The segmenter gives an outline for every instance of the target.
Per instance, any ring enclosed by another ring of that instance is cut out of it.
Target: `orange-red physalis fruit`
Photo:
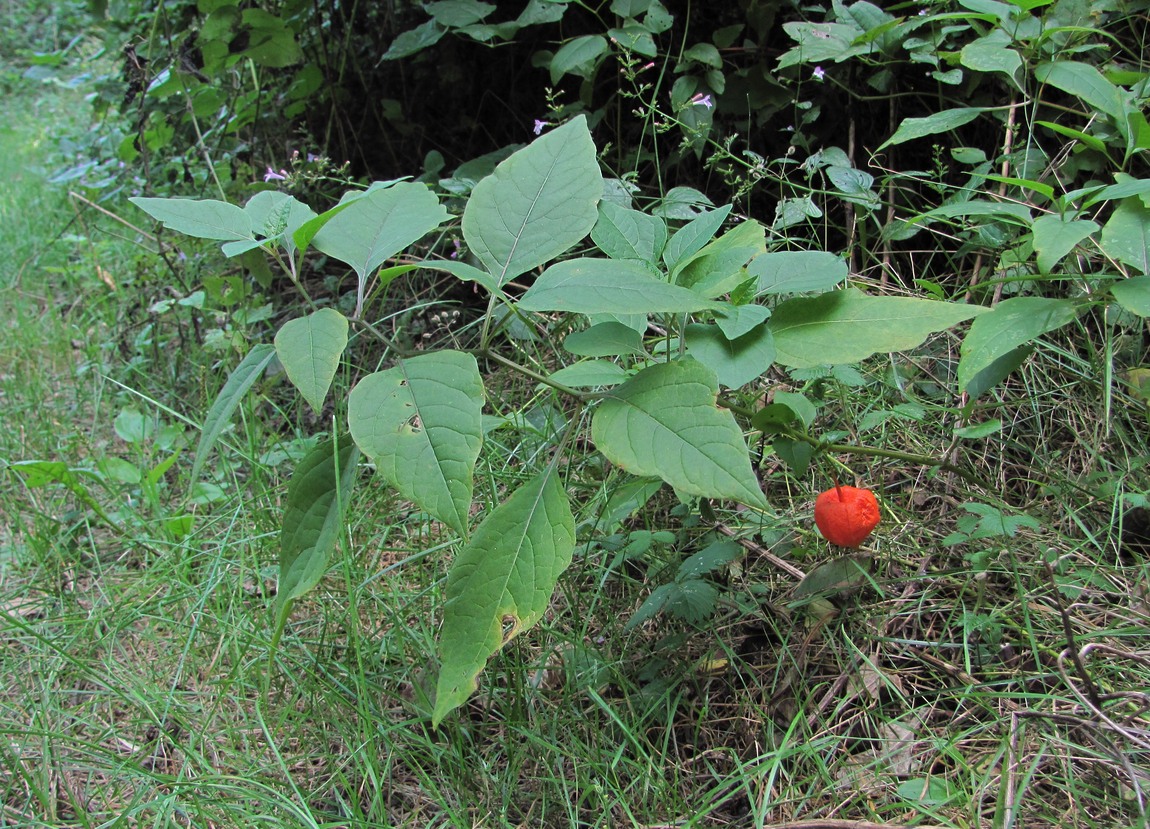
[[[815,522],[824,537],[834,544],[845,547],[858,547],[872,532],[880,521],[880,512],[877,500],[872,491],[849,486],[837,486],[822,492],[817,498],[814,512]]]

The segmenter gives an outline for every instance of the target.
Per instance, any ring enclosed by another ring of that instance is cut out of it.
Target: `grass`
[[[1147,492],[1145,410],[1119,392],[1108,400],[1091,331],[1052,338],[973,420],[999,418],[1001,433],[956,444],[931,391],[947,381],[955,343],[943,338],[913,360],[871,364],[861,386],[838,386],[826,418],[847,422],[912,401],[922,406],[922,418],[876,417],[860,442],[935,456],[959,452],[985,485],[876,458],[843,458],[879,490],[887,513],[865,568],[832,602],[797,597],[798,578],[770,556],[808,573],[832,556],[808,528],[811,496],[822,480],[764,466],[767,494],[780,513],[778,526],[759,526],[738,513],[719,513],[748,553],[721,576],[723,603],[714,618],[697,628],[663,615],[631,631],[625,623],[654,585],[710,532],[670,498],[641,513],[626,529],[670,530],[674,539],[645,558],[612,566],[616,552],[589,533],[544,622],[497,657],[473,701],[436,732],[426,718],[442,577],[454,545],[372,480],[359,489],[337,564],[296,612],[269,666],[278,508],[290,466],[251,463],[268,449],[288,447],[273,425],[292,418],[273,386],[251,401],[214,466],[214,495],[188,498],[190,459],[181,455],[149,491],[111,457],[147,474],[186,442],[227,370],[189,348],[192,319],[139,310],[164,294],[163,273],[115,223],[88,210],[79,224],[64,194],[45,183],[54,130],[66,129],[75,101],[27,88],[7,106],[31,110],[0,133],[2,261],[19,264],[5,275],[0,384],[7,427],[0,436],[4,464],[45,459],[101,474],[80,476],[91,503],[61,486],[29,487],[13,469],[0,470],[0,496],[7,512],[0,547],[0,826],[617,827],[793,826],[1100,827],[1144,825],[1150,804],[1150,649],[1145,564],[1121,538],[1128,505]],[[507,461],[531,451],[529,440],[512,432],[492,441],[483,486],[502,488]],[[121,291],[110,291],[95,266],[124,279]]]

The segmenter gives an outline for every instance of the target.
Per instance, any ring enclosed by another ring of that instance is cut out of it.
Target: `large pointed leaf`
[[[280,570],[277,594],[277,636],[292,602],[310,590],[319,582],[327,568],[330,554],[338,539],[343,518],[353,484],[359,453],[348,435],[318,443],[298,464],[289,483],[280,538]]]
[[[694,359],[650,366],[621,386],[610,391],[593,415],[592,434],[597,447],[608,459],[632,474],[660,477],[681,492],[704,497],[728,499],[765,509],[766,502],[751,466],[747,446],[731,412],[715,407],[718,383],[714,373]]]
[[[701,249],[718,231],[733,209],[733,205],[726,205],[694,218],[675,233],[665,247],[663,253],[663,259],[668,268],[673,268]]]
[[[570,563],[575,539],[574,518],[557,472],[551,470],[523,485],[480,524],[468,545],[457,556],[448,575],[443,624],[440,635],[441,666],[432,721],[436,727],[450,711],[462,704],[477,687],[477,677],[489,658],[514,636],[536,623],[544,614],[559,576]]]
[[[469,247],[500,285],[556,257],[586,237],[596,222],[597,204],[603,193],[603,184],[593,143],[584,116],[579,116],[518,151],[499,164],[493,173],[475,186],[462,217],[462,231]]]
[[[349,400],[349,422],[355,442],[375,463],[380,474],[397,488],[400,493],[465,537],[468,533],[468,516],[472,498],[474,466],[482,445],[482,423],[483,385],[474,356],[448,350],[403,359],[397,366],[365,377],[353,388]]]
[[[948,328],[989,310],[976,306],[906,297],[868,296],[855,288],[825,293],[817,297],[793,299],[780,304],[767,324],[774,334],[777,362],[790,367],[801,368],[857,362],[876,353],[898,351],[917,347],[931,334]]]
[[[954,130],[972,121],[986,110],[982,108],[962,107],[944,110],[925,117],[904,119],[893,135],[876,149],[880,151],[891,145],[899,144],[911,140]]]
[[[1083,100],[1093,110],[1098,110],[1120,121],[1124,121],[1124,111],[1129,95],[1109,81],[1099,70],[1089,64],[1072,61],[1057,61],[1040,64],[1034,71],[1035,78],[1042,83],[1046,83]]]
[[[1061,327],[1074,320],[1078,312],[1073,301],[1036,297],[1017,297],[1001,301],[994,309],[975,320],[963,341],[957,376],[960,391],[965,391],[974,377],[1000,357],[1043,334]]]
[[[1150,276],[1139,276],[1115,281],[1110,284],[1110,290],[1117,302],[1126,310],[1137,315],[1145,317],[1150,316]]]
[[[348,340],[348,323],[346,318],[335,309],[325,308],[316,311],[306,317],[290,320],[281,327],[274,339],[276,351],[288,377],[315,411],[320,412]]]
[[[275,355],[275,349],[271,344],[256,344],[248,354],[232,372],[205,417],[191,472],[191,479],[193,483],[197,481],[204,462],[243,397],[262,374]]]
[[[178,198],[161,198],[133,197],[128,200],[162,223],[168,228],[192,237],[223,241],[252,239],[251,217],[240,207],[223,201],[207,199],[201,200]]]
[[[314,236],[312,243],[317,249],[351,266],[363,280],[387,260],[439,226],[448,216],[446,209],[424,183],[399,182],[389,187],[374,190],[357,199],[328,221]]]
[[[564,311],[588,314],[627,312],[660,313],[690,312],[720,307],[719,303],[709,300],[689,289],[667,283],[652,274],[649,267],[635,260],[587,259],[569,260],[555,264],[546,270],[518,302],[520,309],[532,311]]]
[[[1032,227],[1033,237],[1033,246],[1037,254],[1036,260],[1040,270],[1044,273],[1050,273],[1060,260],[1073,250],[1076,245],[1099,229],[1099,225],[1091,220],[1072,219],[1055,214],[1043,215],[1035,220]]]

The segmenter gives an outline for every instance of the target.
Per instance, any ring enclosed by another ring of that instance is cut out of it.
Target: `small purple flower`
[[[698,93],[690,99],[689,104],[702,106],[709,109],[714,105],[710,94]]]
[[[549,126],[549,122],[537,119],[533,121],[534,123],[533,131],[536,136],[540,136],[543,130],[546,126]]]
[[[264,177],[264,182],[269,182],[275,180],[279,181],[286,180],[287,175],[286,170],[281,169],[278,173],[268,166]]]
[[[812,76],[815,81],[822,82],[825,77],[825,70],[820,66],[816,66],[813,71]]]

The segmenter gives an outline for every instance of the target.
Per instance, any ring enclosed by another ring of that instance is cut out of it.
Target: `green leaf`
[[[620,323],[608,321],[594,325],[585,330],[572,333],[564,339],[564,348],[572,354],[588,357],[618,356],[628,354],[643,354],[642,337],[638,331]]]
[[[758,278],[758,294],[776,294],[824,291],[835,287],[847,279],[848,269],[846,261],[837,255],[822,251],[798,251],[794,252],[776,252],[763,254],[755,258],[748,266],[748,273]]]
[[[747,333],[768,319],[771,315],[770,309],[764,306],[755,304],[736,305],[723,302],[721,308],[717,309],[715,322],[728,340],[735,340]]]
[[[1110,290],[1116,301],[1126,310],[1137,315],[1145,317],[1150,316],[1150,276],[1139,276],[1115,281],[1110,284]]]
[[[290,256],[294,256],[296,248],[293,238],[295,231],[318,216],[311,208],[285,193],[278,191],[262,191],[251,198],[244,206],[244,212],[249,214],[255,234],[260,237],[277,241],[287,252]],[[225,254],[229,255],[229,245],[242,243],[230,243],[223,246]]]
[[[1150,274],[1150,209],[1138,198],[1131,197],[1121,201],[1102,229],[1099,245],[1108,256],[1136,268],[1144,274]]]
[[[293,601],[310,590],[319,582],[327,568],[330,554],[338,539],[354,482],[359,453],[348,436],[344,435],[339,439],[328,439],[315,446],[297,466],[289,482],[280,537],[279,581],[276,601],[278,609],[274,638],[278,639]]]
[[[432,722],[435,728],[448,713],[463,703],[477,687],[477,678],[489,658],[515,636],[536,623],[545,612],[558,578],[570,563],[575,541],[574,520],[565,491],[554,468],[522,486],[483,520],[470,542],[453,561],[447,580],[443,622],[439,642],[441,665]]]
[[[389,259],[440,225],[448,216],[446,209],[431,190],[421,183],[401,182],[388,187],[374,190],[356,199],[324,225],[314,236],[311,243],[320,251],[350,265],[363,280]]]
[[[961,356],[957,372],[959,391],[965,391],[974,377],[1000,357],[1043,334],[1066,325],[1077,317],[1078,311],[1073,301],[1035,297],[1016,297],[1001,301],[997,306],[975,320],[963,341],[960,350]]]
[[[752,468],[746,444],[731,412],[716,408],[717,380],[710,370],[693,359],[650,366],[621,386],[609,392],[593,415],[592,433],[595,444],[611,462],[638,476],[658,476],[684,494],[732,500],[763,509],[767,505]]]
[[[982,107],[957,107],[953,109],[943,109],[941,113],[935,113],[924,118],[904,118],[893,135],[879,146],[879,152],[894,144],[903,144],[908,141],[929,136],[936,136],[942,132],[949,132],[973,121],[987,110]]]
[[[672,271],[672,281],[689,288],[705,296],[712,297],[727,293],[747,279],[743,269],[746,264],[765,250],[765,229],[758,222],[751,220],[742,223],[679,262]]]
[[[970,400],[976,400],[1020,367],[1025,360],[1033,353],[1034,349],[1033,345],[1024,345],[1013,349],[995,359],[985,367],[972,376],[964,388]]]
[[[397,60],[417,53],[435,44],[446,34],[446,30],[433,18],[413,29],[401,33],[392,42],[386,52],[382,55],[381,60]]]
[[[1045,215],[1036,219],[1032,226],[1034,248],[1037,253],[1036,260],[1041,272],[1050,273],[1061,259],[1073,250],[1075,246],[1099,229],[1099,224],[1089,220],[1071,219],[1058,215]]]
[[[1017,74],[1022,65],[1022,59],[1019,53],[1008,46],[1011,42],[1004,34],[996,33],[964,45],[960,54],[960,63],[967,68],[983,72],[997,72],[1006,76],[1014,86],[1018,87]]]
[[[876,353],[905,350],[919,346],[930,334],[943,330],[987,311],[982,307],[906,297],[868,296],[855,288],[826,292],[818,297],[792,299],[780,304],[767,324],[774,335],[778,362],[789,367],[802,368],[824,365],[855,363]]]
[[[482,270],[464,262],[456,260],[426,260],[419,263],[419,267],[446,272],[451,274],[464,281],[472,281],[477,283],[493,294],[501,294],[500,287],[493,276]]]
[[[649,268],[635,260],[583,259],[565,260],[549,267],[520,299],[518,308],[528,311],[564,311],[588,314],[617,312],[621,309],[632,309],[652,313],[671,313],[690,312],[720,307],[718,303],[707,299],[686,288],[665,282],[650,273]]]
[[[553,56],[550,63],[550,75],[552,84],[556,84],[565,74],[573,74],[588,79],[593,73],[602,55],[606,54],[609,48],[606,38],[601,35],[585,35],[574,39],[563,45]]]
[[[353,438],[363,452],[375,461],[379,474],[395,486],[400,493],[463,536],[468,536],[468,517],[472,499],[474,467],[482,445],[482,408],[485,393],[475,358],[460,352],[445,350],[402,360],[394,367],[367,376],[354,387],[349,398],[349,421]]]
[[[720,384],[729,388],[737,389],[757,378],[767,371],[774,362],[775,352],[773,337],[765,325],[759,325],[751,331],[733,340],[728,338],[717,325],[691,324],[685,328],[685,340],[689,354],[714,372]]]
[[[675,233],[665,247],[662,254],[663,260],[669,269],[673,269],[680,263],[703,247],[718,231],[733,208],[731,204],[706,212],[694,218]]]
[[[1101,111],[1124,124],[1127,94],[1110,82],[1094,67],[1088,64],[1071,61],[1057,61],[1039,64],[1034,71],[1035,78],[1041,83],[1049,84],[1084,101],[1090,109]]]
[[[478,22],[492,13],[497,7],[493,4],[471,0],[439,0],[428,4],[424,7],[428,13],[442,25],[452,27],[462,27]]]
[[[975,199],[943,205],[920,215],[916,220],[941,217],[950,218],[984,216],[1019,224],[1030,225],[1032,221],[1031,212],[1025,205],[1007,202],[998,202]]]
[[[205,417],[191,472],[191,481],[197,481],[205,461],[243,397],[259,378],[276,354],[274,345],[264,343],[255,345],[230,375]]]
[[[587,360],[571,364],[551,374],[549,379],[573,388],[608,386],[617,385],[627,379],[629,375],[623,368],[616,364],[605,360]]]
[[[586,237],[598,218],[597,205],[603,192],[603,182],[585,116],[579,116],[516,152],[499,164],[494,172],[476,185],[465,208],[462,220],[462,230],[468,246],[501,286],[517,276],[558,256]]]
[[[348,341],[348,320],[335,309],[325,308],[316,311],[306,317],[291,320],[283,325],[274,338],[276,352],[289,378],[316,412],[321,410]]]
[[[591,238],[606,255],[613,259],[636,259],[654,263],[658,262],[667,240],[667,225],[661,218],[620,206],[612,202],[604,201],[599,204],[599,217],[591,232]]]
[[[176,198],[159,198],[133,197],[128,200],[168,228],[192,237],[216,240],[247,240],[252,238],[251,217],[240,207],[223,201],[207,199],[203,200]]]
[[[956,438],[972,440],[982,439],[1001,432],[1002,426],[1002,421],[998,418],[954,429],[953,433]]]

